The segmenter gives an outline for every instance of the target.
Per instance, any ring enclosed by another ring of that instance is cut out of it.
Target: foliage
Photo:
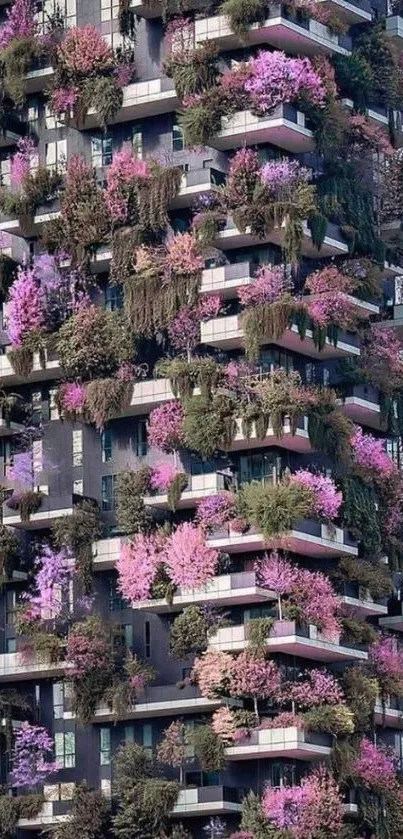
[[[324,705],[305,712],[303,716],[303,722],[305,730],[316,731],[322,731],[337,736],[341,734],[346,735],[351,735],[354,731],[354,720],[352,711],[344,704],[330,706]]]
[[[91,305],[87,305],[82,308],[61,327],[57,340],[57,352],[59,356],[61,366],[68,377],[88,380],[107,377],[116,372],[121,361],[130,360],[134,351],[133,340],[128,331],[125,321],[118,312],[111,312]]]
[[[185,658],[191,654],[198,655],[206,649],[209,626],[208,620],[205,614],[201,608],[197,606],[192,605],[185,608],[182,613],[175,618],[170,629],[170,646],[171,654],[178,659]]]
[[[143,467],[135,472],[131,471],[123,472],[118,475],[116,490],[117,501],[116,506],[116,513],[119,526],[126,534],[145,532],[149,531],[150,523],[150,516],[144,505],[143,496],[149,491],[150,485],[150,476],[148,467]]]
[[[181,721],[174,721],[163,731],[163,738],[158,747],[157,753],[157,757],[160,762],[179,769],[180,773],[179,781],[183,785],[184,773],[184,767],[189,754],[190,739],[188,730],[185,724]]]
[[[343,579],[347,581],[354,581],[367,590],[372,597],[376,599],[386,597],[390,595],[392,591],[392,583],[390,574],[385,566],[378,563],[363,559],[356,559],[353,557],[342,557],[339,562],[334,577]]]
[[[118,378],[101,378],[99,379],[94,379],[87,384],[85,391],[85,399],[84,408],[86,416],[90,421],[94,423],[97,430],[102,430],[108,421],[119,415],[130,406],[133,389],[132,383]]]
[[[202,396],[193,396],[186,401],[183,424],[183,434],[185,445],[189,448],[208,458],[212,456],[217,450],[229,448],[236,431],[236,423],[235,418],[236,404],[230,395],[216,393],[211,400]]]
[[[335,483],[331,478],[320,473],[315,473],[308,470],[300,469],[291,476],[291,483],[295,482],[299,484],[312,492],[313,498],[313,502],[311,508],[311,515],[326,520],[331,520],[337,518],[343,498],[342,493],[337,491]]]
[[[114,662],[113,657],[112,640],[109,633],[100,618],[94,615],[74,625],[68,637],[67,644],[67,660],[71,662],[73,667],[69,674],[73,691],[72,703],[74,712],[79,720],[83,723],[87,723],[94,714],[96,707],[112,678]]]
[[[336,396],[333,390],[326,389],[320,389],[308,413],[308,431],[310,442],[315,449],[327,455],[334,461],[346,461],[350,455],[351,449],[350,441],[353,429],[353,425],[351,421],[337,406]]]
[[[342,486],[344,503],[343,508],[343,520],[345,525],[356,539],[360,540],[365,554],[376,556],[380,552],[381,542],[380,524],[377,513],[377,501],[374,489],[363,482],[359,476],[349,476],[341,480]]]
[[[388,788],[394,781],[396,772],[394,760],[385,750],[373,744],[368,738],[364,737],[361,741],[359,755],[353,766],[353,772],[362,784],[381,791]]]
[[[199,763],[201,770],[207,772],[217,772],[223,769],[225,762],[225,746],[222,739],[217,735],[209,725],[200,725],[195,727],[192,736],[192,743],[195,751],[195,755]]]
[[[241,514],[245,514],[248,522],[258,528],[265,538],[269,539],[273,536],[288,533],[297,522],[310,514],[312,503],[312,497],[310,489],[296,482],[282,482],[274,485],[264,484],[257,482],[242,485],[239,492],[239,506]]]
[[[378,690],[378,686],[377,682],[374,678],[370,678],[362,669],[356,666],[350,666],[345,671],[343,675],[343,684],[348,704],[354,715],[356,731],[361,732],[368,730],[372,721]]]
[[[229,692],[231,696],[252,698],[254,703],[255,713],[257,719],[258,717],[258,699],[278,698],[280,690],[280,672],[274,662],[270,660],[266,660],[258,654],[254,654],[248,650],[239,654],[234,661],[230,674]]]
[[[10,290],[8,306],[7,312],[8,322],[7,330],[13,346],[21,346],[21,345],[26,334],[32,331],[39,331],[44,325],[44,313],[43,302],[39,286],[37,282],[33,270],[19,267],[17,277]]]
[[[208,698],[213,698],[229,692],[230,679],[233,667],[233,659],[230,654],[210,649],[195,659],[192,672],[192,677],[197,681],[202,695]]]
[[[23,106],[25,98],[25,77],[31,65],[41,54],[40,46],[37,40],[31,35],[22,35],[24,36],[14,38],[6,45],[1,49],[1,60],[5,89],[17,107]]]
[[[313,836],[323,834],[337,835],[342,826],[343,816],[343,800],[335,780],[326,768],[322,766],[314,770],[304,780],[300,787],[266,788],[262,802],[263,811],[270,820],[279,828],[288,830],[298,839],[312,839]]]
[[[114,835],[120,839],[154,839],[155,836],[164,835],[168,825],[168,820],[178,795],[180,785],[175,782],[162,780],[154,776],[154,770],[150,758],[144,749],[136,744],[130,744],[119,748],[115,756],[114,773],[114,789],[118,802],[117,812],[113,819],[113,827]]]
[[[93,790],[84,783],[75,788],[73,798],[71,811],[66,823],[57,826],[54,832],[55,839],[75,839],[78,835],[82,839],[100,839],[101,836],[106,836],[110,825],[110,809],[104,795],[98,790]]]
[[[74,505],[72,515],[63,517],[55,522],[52,528],[55,543],[61,548],[65,548],[75,557],[75,568],[87,594],[90,590],[92,579],[92,543],[100,538],[101,532],[98,509],[94,502],[85,500]]]
[[[34,786],[45,782],[47,778],[55,772],[57,768],[56,764],[48,759],[53,753],[53,741],[45,728],[24,722],[16,733],[12,757],[13,766],[12,773],[12,782],[14,787]]]
[[[225,15],[229,19],[231,30],[242,38],[244,37],[247,32],[249,26],[264,19],[265,15],[266,7],[262,0],[224,0],[220,7],[220,14]]]

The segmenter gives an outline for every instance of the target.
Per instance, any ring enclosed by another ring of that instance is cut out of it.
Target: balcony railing
[[[226,748],[226,755],[229,760],[247,760],[255,758],[293,758],[311,760],[327,757],[331,754],[332,740],[330,735],[314,732],[307,732],[294,726],[283,728],[263,729],[253,730],[242,740],[233,745]]]
[[[265,540],[262,534],[255,528],[251,528],[245,533],[237,533],[229,526],[215,529],[207,541],[209,545],[226,551],[230,553],[237,553],[264,549],[268,547],[281,547],[306,556],[334,556],[349,555],[356,556],[358,552],[357,544],[345,529],[337,527],[330,527],[312,519],[305,519],[296,523],[291,532],[280,537]]]

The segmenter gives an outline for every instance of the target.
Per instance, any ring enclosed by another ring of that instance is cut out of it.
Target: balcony
[[[119,558],[122,541],[121,537],[112,537],[94,542],[92,547],[93,557],[93,562],[94,570],[97,571],[109,570],[114,569],[116,561]]]
[[[0,438],[9,437],[22,432],[26,428],[23,424],[9,420],[0,417]]]
[[[24,384],[28,382],[44,381],[54,379],[60,376],[62,371],[58,358],[51,351],[45,351],[45,357],[44,364],[41,364],[39,353],[34,353],[32,372],[26,377],[22,377],[16,374],[12,366],[7,353],[0,355],[0,380],[4,386],[19,384]]]
[[[187,172],[183,173],[178,195],[176,197],[170,206],[171,209],[186,208],[193,206],[200,193],[212,195],[218,191],[219,187],[225,183],[226,177],[225,173],[212,167],[207,168],[191,169]]]
[[[57,662],[53,662],[44,655],[42,656],[33,657],[29,660],[20,653],[4,653],[0,655],[0,682],[34,680],[39,678],[50,679],[62,677],[71,665],[61,661]]]
[[[370,22],[372,19],[371,5],[369,0],[319,0],[337,16],[350,25],[366,22]]]
[[[299,627],[295,621],[282,620],[274,623],[271,633],[266,642],[269,653],[279,653],[288,654],[317,661],[329,662],[346,661],[367,661],[367,653],[362,650],[345,646],[336,640],[332,641],[326,640],[315,626]],[[227,627],[221,627],[216,634],[210,637],[208,643],[209,648],[217,651],[234,652],[239,652],[248,648],[248,623]]]
[[[248,226],[243,233],[237,227],[230,216],[226,225],[217,235],[215,241],[216,247],[225,250],[248,247],[270,243],[282,247],[284,238],[285,224],[280,227],[276,227],[266,233],[262,238],[252,233]],[[340,230],[336,225],[329,223],[327,229],[327,233],[319,251],[313,243],[311,233],[306,222],[303,222],[303,236],[301,246],[301,252],[303,256],[314,259],[325,258],[340,255],[347,255],[349,246],[343,241]]]
[[[27,94],[32,94],[41,92],[48,86],[50,81],[52,81],[54,74],[54,69],[49,63],[44,66],[40,66],[41,62],[39,62],[37,66],[26,74],[25,79],[25,89]]]
[[[122,714],[119,711],[119,719],[142,719],[189,714],[210,713],[222,705],[222,699],[209,699],[201,695],[197,686],[192,685],[181,688],[176,685],[149,686],[134,705]],[[117,716],[106,706],[99,706],[92,720],[93,723],[103,723],[117,720]],[[74,715],[66,710],[63,715],[63,719],[74,719]],[[230,704],[236,707],[241,707],[243,703],[239,700],[231,700]]]
[[[164,599],[149,600],[136,603],[134,608],[160,614],[175,612],[188,606],[209,603],[220,607],[243,604],[258,603],[276,599],[276,595],[258,585],[255,571],[217,575],[203,586],[199,588],[183,589],[179,588],[175,593],[171,603]]]
[[[346,582],[340,587],[339,591],[344,608],[347,613],[351,610],[354,614],[364,619],[371,616],[380,617],[387,614],[388,608],[385,602],[374,600],[367,589],[353,582]]]
[[[374,713],[374,720],[376,724],[380,726],[400,729],[403,728],[403,701],[397,697],[389,697],[383,705],[380,699],[378,699],[375,706]]]
[[[251,26],[242,40],[231,28],[228,18],[224,15],[212,16],[196,20],[194,36],[196,45],[208,41],[213,41],[218,44],[221,50],[231,50],[250,45],[268,44],[278,49],[284,50],[288,53],[302,55],[331,55],[335,54],[348,55],[351,51],[351,39],[347,36],[341,36],[331,32],[329,28],[311,18],[294,15],[286,15],[280,3],[268,9],[268,17],[262,22],[256,23]]]
[[[246,262],[235,263],[202,270],[202,275],[200,293],[209,295],[216,294],[220,295],[224,299],[233,299],[237,297],[238,290],[243,287],[250,285],[253,281],[253,272],[251,263]]]
[[[118,123],[130,121],[172,112],[178,109],[180,105],[172,80],[162,77],[145,81],[135,82],[124,87],[122,108],[111,122]],[[94,108],[89,108],[86,118],[84,128],[86,130],[100,127],[99,117]]]
[[[219,150],[228,150],[247,145],[268,143],[293,153],[303,153],[313,151],[315,147],[315,142],[313,132],[306,125],[305,115],[288,104],[277,107],[273,114],[260,117],[253,114],[248,110],[236,112],[233,116],[222,116],[221,121],[221,129],[208,143]]]
[[[59,519],[63,517],[72,515],[75,504],[85,499],[84,496],[74,494],[62,495],[44,495],[42,497],[40,506],[38,510],[31,514],[29,521],[22,521],[20,512],[9,508],[5,502],[3,505],[3,521],[5,525],[20,528],[24,530],[33,530],[49,528]]]
[[[208,539],[209,546],[230,553],[243,553],[264,550],[268,548],[282,548],[301,555],[315,557],[337,557],[345,555],[358,556],[358,550],[356,542],[351,539],[347,531],[338,527],[330,527],[313,520],[306,519],[297,523],[290,533],[267,540],[255,529],[251,527],[247,533],[236,533],[229,526],[215,531]]]
[[[399,15],[391,15],[386,18],[386,22],[385,30],[386,34],[394,43],[399,50],[401,50],[403,42],[403,18]]]
[[[373,123],[374,126],[384,128],[385,132],[389,132],[389,116],[388,109],[379,105],[365,108],[364,114],[369,121]],[[349,111],[354,111],[354,101],[348,98],[341,99],[341,104]],[[396,123],[396,128],[401,132],[400,123],[400,116]],[[385,236],[384,229],[382,225],[382,235]],[[394,111],[395,115],[399,115],[399,112]]]
[[[226,748],[226,757],[230,760],[240,760],[282,758],[292,758],[302,760],[318,760],[329,756],[331,752],[332,739],[329,735],[318,733],[307,732],[294,726],[283,728],[252,730],[249,735],[235,745]]]
[[[49,222],[60,216],[60,202],[56,199],[43,206],[35,213],[32,226],[29,231],[30,235],[35,236],[39,235],[44,225]],[[16,236],[26,237],[27,231],[21,224],[19,219],[14,216],[2,216],[0,222],[0,231],[12,234]]]
[[[393,630],[403,632],[403,602],[400,600],[392,600],[389,606],[389,611],[392,613],[387,616],[380,619],[380,626],[388,630]]]
[[[226,489],[230,488],[232,480],[231,476],[217,472],[201,475],[188,475],[188,486],[182,493],[181,498],[177,506],[178,509],[192,508],[202,499],[212,494],[216,494]],[[166,493],[160,493],[158,494],[144,497],[144,505],[159,509],[169,509],[168,497]]]
[[[144,3],[137,0],[131,0],[130,4],[130,8],[137,16],[146,18],[147,19],[161,18],[163,15],[163,4],[157,0],[147,0]],[[187,0],[186,5],[186,10],[201,10],[204,6],[203,0]],[[177,10],[179,14],[181,11],[180,3]]]
[[[301,416],[298,421],[295,434],[291,426],[289,417],[285,417],[283,423],[283,432],[281,436],[276,435],[272,426],[269,425],[264,438],[258,437],[256,433],[255,422],[252,426],[250,437],[246,437],[242,429],[242,419],[237,419],[237,431],[230,447],[228,451],[236,451],[240,450],[274,446],[301,453],[313,451],[309,438],[308,429],[308,416]]]
[[[41,831],[49,828],[53,828],[68,821],[71,805],[71,801],[46,801],[43,805],[37,816],[30,818],[21,818],[18,822],[18,827],[20,830],[35,831]]]
[[[222,815],[236,813],[240,813],[242,809],[239,799],[238,789],[221,786],[206,786],[204,787],[188,788],[180,790],[177,803],[174,808],[172,813],[172,817]]]
[[[262,345],[274,344],[285,349],[320,360],[353,356],[360,356],[359,340],[356,334],[340,330],[337,346],[327,337],[323,350],[319,350],[314,344],[312,330],[306,329],[305,339],[301,339],[296,324],[292,324],[278,340],[262,341]],[[210,319],[201,324],[201,344],[224,350],[237,349],[244,349],[244,333],[242,325],[242,314],[237,314]]]
[[[5,110],[0,119],[0,149],[8,148],[14,146],[25,133],[25,126],[17,116],[11,111]]]
[[[364,385],[360,384],[343,388],[345,394],[338,399],[338,404],[343,413],[356,423],[378,430],[382,430],[383,426],[379,401],[379,390],[369,385]]]

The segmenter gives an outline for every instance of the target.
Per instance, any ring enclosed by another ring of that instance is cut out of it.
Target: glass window
[[[57,682],[52,684],[53,704],[53,717],[56,719],[62,719],[64,710],[64,701],[65,697],[64,684],[63,682]]]
[[[125,647],[132,650],[134,639],[133,632],[133,628],[132,624],[124,624],[123,627],[123,638]]]
[[[75,26],[76,22],[76,0],[42,0],[37,16],[40,30],[42,33],[47,31],[52,20],[61,18],[66,26],[69,27]]]
[[[118,18],[119,6],[118,0],[101,0],[101,20],[102,22]]]
[[[57,390],[53,388],[49,390],[49,414],[50,420],[56,420],[60,418],[59,411],[56,402],[56,396]]]
[[[143,723],[142,728],[142,746],[147,752],[151,757],[152,754],[153,738],[152,727],[152,723]]]
[[[8,589],[6,592],[6,624],[13,627],[17,609],[17,597],[15,589]]]
[[[145,644],[145,657],[150,659],[151,655],[151,628],[150,621],[146,620],[145,623],[145,632],[144,636]]]
[[[183,151],[185,146],[184,145],[184,139],[183,128],[176,120],[173,124],[172,133],[172,151]]]
[[[27,109],[27,119],[30,124],[34,123],[38,121],[39,117],[39,103],[37,98],[31,97],[29,101]],[[48,127],[46,124],[46,128]]]
[[[147,435],[147,420],[138,420],[135,427],[134,434],[132,440],[132,447],[135,452],[137,457],[142,457],[146,455],[148,450]]]
[[[42,395],[41,391],[36,391],[32,393],[32,398],[31,402],[32,406],[32,420],[35,425],[41,422],[42,418]]]
[[[91,137],[91,158],[93,167],[98,168],[109,166],[112,161],[112,137],[107,135],[102,137],[95,136]]]
[[[17,639],[13,638],[11,639],[7,639],[6,642],[6,652],[9,653],[15,653],[17,650],[16,640]]]
[[[105,428],[101,434],[101,444],[102,462],[110,462],[112,459],[112,430],[109,428]]]
[[[74,732],[57,732],[55,735],[55,758],[57,763],[63,768],[75,768],[75,736]]]
[[[133,725],[125,725],[124,728],[124,741],[125,745],[133,744],[134,742],[134,729]]]
[[[110,765],[111,759],[111,743],[110,728],[106,728],[102,727],[100,730],[100,765]]]
[[[77,430],[73,430],[72,435],[73,461],[73,466],[78,467],[83,465],[83,433],[81,429]]]
[[[107,511],[111,511],[115,510],[116,506],[116,485],[117,475],[102,476],[102,484],[101,488],[102,496],[102,510]]]
[[[11,182],[10,169],[11,165],[11,161],[10,156],[6,155],[5,157],[0,160],[0,168],[1,184],[9,186]]]
[[[47,169],[56,170],[62,170],[65,168],[67,157],[67,142],[65,139],[45,144],[45,161]]]
[[[137,156],[141,159],[143,156],[143,125],[140,123],[135,123],[132,127],[132,145],[135,152]]]
[[[125,608],[125,602],[120,594],[117,589],[117,582],[114,578],[110,580],[109,595],[109,607],[110,611],[120,611]]]
[[[201,475],[214,473],[216,470],[216,466],[213,460],[204,459],[196,457],[191,459],[190,469],[191,475]]]
[[[265,453],[250,454],[241,456],[239,462],[239,478],[240,482],[249,482],[254,480],[261,481],[265,483],[273,483],[281,473],[281,458],[277,455],[273,453]]]
[[[107,286],[105,290],[105,308],[110,311],[114,311],[119,310],[123,308],[124,301],[124,297],[123,286],[119,285],[114,286]]]

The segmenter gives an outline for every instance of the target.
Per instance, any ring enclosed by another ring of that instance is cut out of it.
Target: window
[[[76,495],[84,495],[83,479],[75,479],[73,482],[73,493]]]
[[[76,22],[76,0],[42,0],[40,11],[37,14],[37,18],[40,30],[42,33],[47,31],[49,27],[49,24],[53,19],[61,17],[63,19],[65,26],[70,27],[75,26]]]
[[[102,727],[100,730],[100,765],[110,765],[111,759],[111,743],[110,728],[106,728]]]
[[[185,146],[184,143],[184,139],[183,128],[178,122],[174,121],[172,131],[172,151],[183,151]]]
[[[138,420],[135,426],[134,433],[132,439],[132,447],[137,457],[142,457],[146,455],[148,450],[147,435],[147,424],[146,420]]]
[[[115,510],[116,506],[116,487],[117,475],[102,476],[102,485],[101,489],[102,499],[102,511],[111,511]]]
[[[33,463],[33,473],[40,473],[43,469],[43,440],[34,440],[32,445]]]
[[[101,434],[101,446],[102,462],[110,462],[112,459],[112,430],[109,428],[103,430]]]
[[[65,686],[63,682],[57,682],[52,684],[53,706],[53,715],[54,719],[62,719],[63,717],[65,698]]]
[[[101,22],[107,21],[118,18],[119,6],[118,0],[101,0]]]
[[[10,173],[11,161],[9,156],[8,156],[0,160],[0,170],[1,184],[4,185],[9,186],[11,182]]]
[[[132,145],[135,152],[138,158],[143,159],[143,125],[140,123],[135,123],[132,127]]]
[[[83,462],[83,433],[81,429],[79,430],[73,430],[72,437],[73,459],[73,466],[75,467],[82,466]]]
[[[133,635],[133,628],[132,624],[124,624],[122,628],[123,632],[123,638],[124,644],[127,649],[132,649],[133,647],[134,636]]]
[[[17,651],[16,638],[6,639],[6,652],[9,653],[14,653]]]
[[[91,137],[91,155],[93,167],[98,168],[111,165],[112,159],[112,137],[107,135],[100,137]]]
[[[120,611],[125,608],[125,602],[120,594],[117,589],[117,582],[114,578],[110,580],[109,595],[109,608],[111,612]]]
[[[152,757],[153,734],[152,733],[152,723],[143,723],[142,728],[142,745],[146,752]]]
[[[146,619],[145,624],[145,633],[144,637],[145,641],[145,657],[150,659],[151,655],[151,630],[150,621]]]
[[[192,458],[190,466],[191,475],[197,476],[198,475],[204,475],[214,473],[216,470],[216,466],[213,460],[204,459],[196,457]]]
[[[75,768],[75,736],[74,732],[57,732],[55,735],[55,757],[56,761],[60,766],[62,768]]]
[[[275,482],[281,473],[282,469],[281,458],[272,452],[270,453],[258,453],[241,456],[239,462],[239,479],[241,483],[248,482],[256,480],[265,483],[271,483]]]
[[[37,98],[31,97],[28,104],[27,111],[27,119],[30,124],[36,123],[39,118],[39,102]]]
[[[6,624],[13,627],[15,619],[18,605],[17,600],[17,595],[15,589],[8,589],[6,592]]]
[[[42,395],[41,391],[36,391],[32,393],[32,398],[31,402],[32,406],[32,421],[34,425],[38,425],[42,420]]]
[[[49,414],[50,420],[56,420],[60,418],[59,411],[56,402],[56,397],[57,389],[49,389]]]
[[[109,311],[114,311],[119,310],[123,308],[124,300],[124,295],[123,288],[120,284],[115,286],[108,286],[105,290],[105,308]]]
[[[134,729],[133,725],[125,725],[124,728],[124,741],[125,745],[133,744],[134,742]]]
[[[45,163],[47,168],[51,170],[62,170],[65,168],[67,157],[67,141],[65,139],[54,142],[48,143],[45,146]]]
[[[386,443],[386,449],[389,456],[400,469],[401,466],[403,453],[402,452],[402,437],[396,437],[394,438],[387,438]]]
[[[55,129],[64,126],[63,122],[59,121],[55,115],[50,108],[49,104],[45,104],[45,128],[48,130]]]

